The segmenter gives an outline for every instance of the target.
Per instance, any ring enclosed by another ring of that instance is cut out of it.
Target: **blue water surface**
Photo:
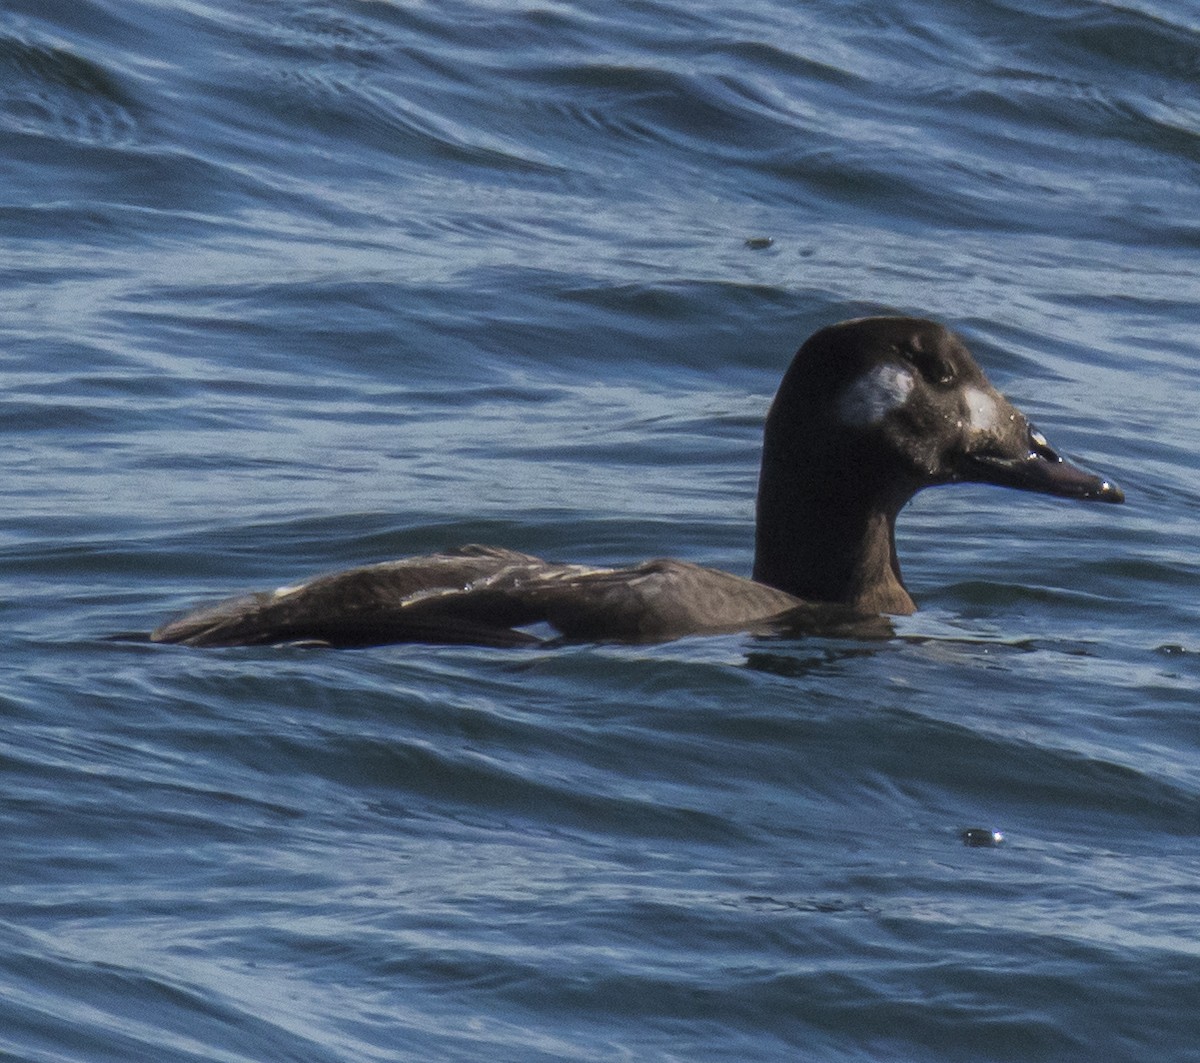
[[[483,1061],[1127,1061],[1200,1059],[1200,672],[1196,380],[1200,260],[1200,15],[1188,0],[874,0],[870,2],[489,0],[7,0],[0,11],[0,418],[5,474],[0,482],[0,1057],[24,1063]],[[107,640],[233,590],[288,583],[325,570],[478,540],[595,564],[669,555],[749,572],[761,420],[790,354],[815,327],[877,311],[944,319],[1059,449],[1125,487],[1126,507],[1089,506],[975,486],[927,491],[901,517],[899,550],[920,611],[886,641],[714,637],[635,647],[194,650]],[[1001,847],[965,847],[967,829],[1004,833]]]

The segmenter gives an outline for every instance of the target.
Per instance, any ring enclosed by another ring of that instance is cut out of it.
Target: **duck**
[[[653,642],[693,635],[777,630],[795,622],[909,615],[917,609],[901,575],[895,540],[896,521],[905,504],[923,488],[960,483],[983,483],[1075,500],[1122,503],[1125,495],[1115,484],[1064,459],[1018,409],[991,384],[961,338],[935,320],[875,315],[822,327],[804,342],[789,365],[766,416],[756,507],[754,562],[750,578],[680,560],[660,558],[623,568],[549,561],[500,546],[471,545],[319,575],[301,584],[227,598],[163,623],[149,634],[152,642],[197,647],[285,645],[363,647],[405,642],[515,646],[556,641]]]

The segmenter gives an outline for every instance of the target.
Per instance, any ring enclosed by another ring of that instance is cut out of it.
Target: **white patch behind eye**
[[[977,388],[967,387],[964,394],[969,414],[969,424],[972,431],[977,432],[984,432],[996,430],[999,413],[995,400],[987,393]]]
[[[903,406],[914,386],[914,378],[908,370],[892,364],[879,364],[858,378],[844,390],[838,401],[838,415],[843,424],[855,427],[870,427],[878,424],[891,412]]]

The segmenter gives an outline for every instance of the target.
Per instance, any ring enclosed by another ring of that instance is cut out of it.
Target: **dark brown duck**
[[[900,317],[855,319],[820,330],[801,347],[784,377],[766,421],[758,500],[753,580],[677,560],[655,560],[625,569],[548,562],[507,549],[475,546],[337,572],[295,586],[228,599],[164,624],[150,635],[153,641],[204,647],[292,643],[362,646],[406,641],[514,645],[539,640],[520,628],[545,623],[567,639],[636,641],[668,639],[698,633],[767,629],[790,615],[827,609],[840,615],[910,614],[916,607],[903,583],[895,546],[895,519],[905,504],[924,487],[960,482],[983,482],[1081,500],[1124,501],[1117,486],[1067,463],[989,381],[960,340],[936,322]]]

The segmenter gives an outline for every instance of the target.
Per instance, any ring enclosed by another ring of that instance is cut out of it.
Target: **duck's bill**
[[[1030,426],[1025,444],[1014,455],[988,451],[964,454],[959,470],[962,480],[988,483],[1069,498],[1119,503],[1124,501],[1124,492],[1109,480],[1094,475],[1066,461],[1051,448],[1040,432]]]

